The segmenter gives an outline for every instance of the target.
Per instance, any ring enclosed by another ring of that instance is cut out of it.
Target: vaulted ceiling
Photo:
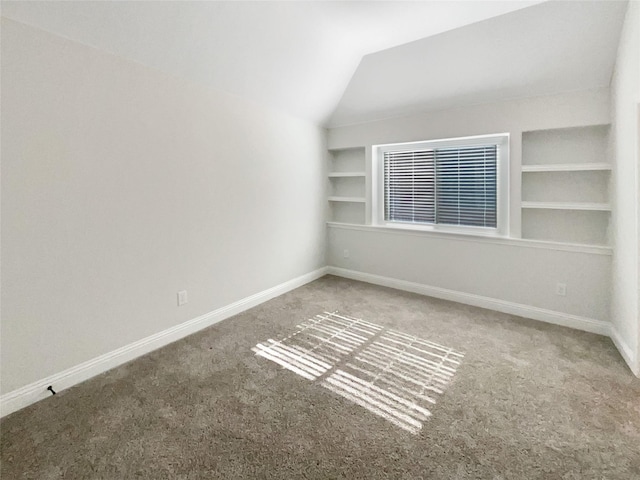
[[[2,15],[180,77],[257,101],[318,123],[333,125],[363,121],[420,110],[488,101],[506,97],[525,96],[609,85],[625,2],[542,2],[538,1],[408,2],[270,2],[2,2]]]
[[[331,118],[331,125],[355,123],[416,112],[510,99],[608,87],[613,71],[619,38],[627,2],[605,1],[581,2],[548,2],[365,56],[361,62]]]

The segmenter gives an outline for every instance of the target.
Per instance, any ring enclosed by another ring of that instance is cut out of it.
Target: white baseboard
[[[622,339],[617,331],[609,323],[598,320],[472,294],[336,267],[324,267],[258,293],[216,310],[135,342],[93,359],[10,392],[0,397],[0,416],[5,416],[52,395],[45,389],[51,384],[56,391],[61,391],[120,365],[217,323],[328,274],[457,302],[533,319],[603,335],[610,336],[626,362],[636,376],[640,376],[640,369],[631,349]]]
[[[285,293],[321,277],[327,273],[328,268],[324,267],[311,272],[233,303],[125,346],[103,355],[10,392],[0,397],[0,416],[5,416],[51,395],[47,388],[50,384],[56,392],[64,390],[81,382],[194,333]]]
[[[528,305],[441,288],[372,274],[330,266],[327,273],[333,275],[420,294],[437,298],[448,300],[532,319],[607,336],[610,336],[610,323],[598,320],[545,309]]]
[[[623,358],[633,373],[638,377],[640,377],[640,364],[634,356],[633,351],[620,335],[616,328],[612,324],[611,329],[610,336],[613,342]]]

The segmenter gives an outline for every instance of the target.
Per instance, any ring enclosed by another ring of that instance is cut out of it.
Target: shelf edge
[[[361,203],[366,203],[366,199],[363,197],[346,197],[334,196],[330,196],[329,198],[328,196],[328,201],[337,202],[342,202]]]
[[[612,170],[612,166],[610,164],[604,163],[574,164],[550,164],[546,165],[542,164],[530,165],[521,165],[521,171],[525,173],[538,172],[570,172],[574,171],[578,172],[593,171],[602,171],[607,172]]]
[[[600,211],[611,212],[611,207],[609,204],[601,203],[560,202],[535,202],[523,201],[521,204],[521,208],[526,209],[537,209],[560,210],[596,211]]]

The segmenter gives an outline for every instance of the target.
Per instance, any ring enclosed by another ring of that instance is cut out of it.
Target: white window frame
[[[400,229],[486,236],[498,236],[505,237],[509,236],[509,133],[501,133],[499,134],[484,135],[390,144],[374,145],[372,149],[373,158],[372,179],[372,223],[377,226]],[[391,222],[385,220],[384,176],[384,152],[408,151],[422,149],[477,145],[482,144],[497,144],[497,172],[496,227],[458,226],[454,225],[409,223],[395,221]]]

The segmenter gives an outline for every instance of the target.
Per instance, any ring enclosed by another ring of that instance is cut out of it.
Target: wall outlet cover
[[[178,306],[181,306],[187,303],[188,303],[188,298],[187,291],[185,290],[181,291],[179,291],[177,295],[178,299]]]

